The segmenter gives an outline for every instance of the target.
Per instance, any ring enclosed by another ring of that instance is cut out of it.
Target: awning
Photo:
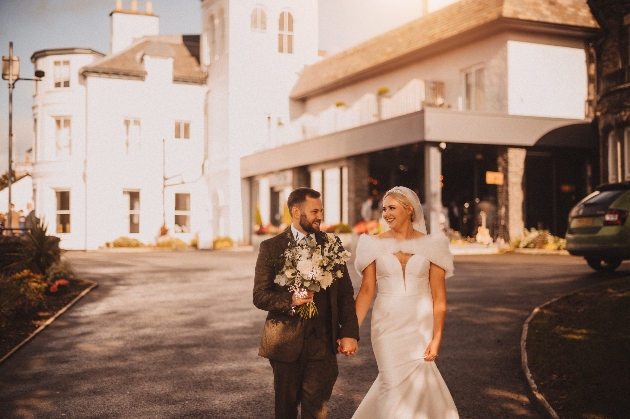
[[[261,151],[241,158],[241,178],[247,178],[297,167],[327,162],[353,156],[420,142],[435,142],[502,145],[517,147],[543,146],[550,147],[596,148],[598,141],[597,132],[589,120],[496,114],[477,112],[467,112],[438,108],[427,108],[421,111],[298,142],[287,144],[271,149]]]

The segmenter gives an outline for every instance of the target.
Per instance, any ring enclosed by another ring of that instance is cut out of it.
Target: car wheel
[[[599,259],[586,258],[587,264],[593,269],[597,271],[609,272],[613,272],[620,266],[622,261],[617,259],[604,261]]]

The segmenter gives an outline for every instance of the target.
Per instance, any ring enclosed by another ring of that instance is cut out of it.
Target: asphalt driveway
[[[273,398],[271,369],[267,361],[256,354],[265,314],[250,303],[256,253],[231,251],[217,252],[178,251],[128,252],[103,251],[99,252],[71,252],[66,254],[82,277],[97,281],[99,285],[76,305],[0,366],[0,418],[273,418]],[[533,308],[553,298],[612,277],[593,273],[581,259],[565,256],[504,254],[489,256],[456,256],[456,276],[448,280],[448,313],[444,341],[438,364],[463,418],[541,418],[527,397],[527,386],[520,367],[519,342],[522,324]],[[362,328],[359,354],[351,358],[340,357],[340,375],[329,408],[329,419],[349,418],[376,376],[377,370],[369,342],[369,321]],[[623,264],[614,277],[630,275],[630,265]],[[351,270],[357,291],[360,278]]]

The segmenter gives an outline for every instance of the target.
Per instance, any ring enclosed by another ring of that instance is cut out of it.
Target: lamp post
[[[20,67],[19,57],[13,56],[13,43],[9,42],[9,56],[2,56],[2,80],[8,80],[9,86],[9,121],[8,154],[8,196],[7,231],[9,236],[13,234],[11,229],[12,219],[11,202],[12,204],[12,164],[13,142],[12,117],[12,102],[13,90],[15,83],[19,80],[25,80],[40,81],[41,77],[44,77],[45,73],[39,69],[35,73],[36,78],[33,79],[25,78],[20,79],[19,75]]]

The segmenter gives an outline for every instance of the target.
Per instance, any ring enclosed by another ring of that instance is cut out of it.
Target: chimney
[[[159,17],[152,12],[152,1],[146,1],[146,12],[138,12],[138,4],[137,0],[131,0],[131,11],[122,9],[122,0],[116,0],[116,9],[110,13],[111,34],[110,43],[110,53],[115,54],[131,46],[134,41],[145,36],[152,36],[159,35]]]

